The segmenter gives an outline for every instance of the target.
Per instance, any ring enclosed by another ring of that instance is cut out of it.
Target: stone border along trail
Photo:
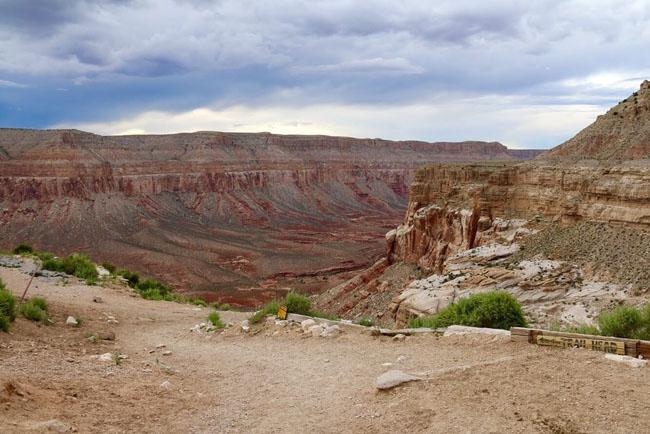
[[[388,336],[372,336],[345,329],[336,337],[311,337],[295,325],[276,325],[274,320],[251,327],[251,334],[243,334],[239,325],[249,314],[236,312],[220,312],[224,322],[237,325],[221,332],[190,331],[195,325],[206,321],[209,310],[188,305],[142,300],[123,288],[90,287],[79,284],[60,286],[41,278],[36,278],[29,296],[44,296],[50,304],[53,326],[41,326],[18,317],[9,334],[0,332],[0,424],[2,433],[44,432],[119,433],[363,433],[422,432],[523,433],[628,433],[649,425],[650,368],[634,368],[605,358],[602,353],[579,349],[564,350],[510,341],[499,336],[406,336],[397,342]],[[423,378],[385,391],[376,390],[377,377],[392,370]],[[0,267],[0,276],[14,293],[21,292],[29,276],[16,269]],[[91,333],[115,332],[115,340],[90,340]],[[125,356],[118,363],[93,357],[107,353]],[[64,325],[69,315],[83,319],[78,328]]]

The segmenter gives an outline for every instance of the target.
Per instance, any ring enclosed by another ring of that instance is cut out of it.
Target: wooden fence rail
[[[650,341],[591,335],[553,331],[529,328],[513,327],[511,330],[511,340],[517,342],[526,342],[539,345],[566,348],[586,348],[592,350],[636,357],[650,358]]]

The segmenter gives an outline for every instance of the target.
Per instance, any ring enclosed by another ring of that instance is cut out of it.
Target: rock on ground
[[[614,354],[605,354],[606,359],[621,363],[626,364],[631,367],[638,368],[647,366],[648,362],[647,360],[639,359],[629,356],[620,355]]]
[[[384,390],[392,388],[407,382],[416,381],[422,380],[420,378],[406,373],[400,370],[390,370],[379,376],[376,381],[376,387],[381,390]]]
[[[483,334],[505,336],[509,337],[511,334],[509,330],[496,329],[488,328],[483,328],[464,326],[457,325],[453,325],[448,327],[444,333],[444,337],[456,335],[477,334]]]

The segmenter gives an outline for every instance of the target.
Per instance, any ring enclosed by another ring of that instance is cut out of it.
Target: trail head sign
[[[287,316],[287,307],[285,306],[280,306],[278,309],[277,317],[281,320],[285,320]]]
[[[538,335],[536,339],[536,344],[544,346],[551,346],[565,348],[582,348],[616,354],[625,355],[625,342],[613,341],[605,339],[599,339],[557,336],[550,336]]]

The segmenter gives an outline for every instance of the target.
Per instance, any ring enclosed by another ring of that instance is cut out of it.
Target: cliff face
[[[474,248],[481,240],[482,231],[490,228],[498,218],[528,218],[539,217],[561,222],[592,221],[650,227],[650,166],[628,164],[609,167],[536,165],[532,164],[506,165],[477,164],[473,165],[434,165],[418,171],[411,186],[409,203],[404,223],[387,236],[389,257],[396,261],[415,263],[432,271],[441,271],[446,258],[460,250]]]
[[[383,234],[400,220],[407,201],[408,188],[416,168],[427,162],[456,161],[482,159],[509,160],[516,158],[501,144],[476,142],[452,143],[396,142],[382,140],[316,136],[281,136],[269,134],[238,134],[203,132],[190,134],[105,137],[77,131],[44,131],[1,129],[0,134],[0,245],[7,249],[22,240],[61,254],[74,250],[90,252],[98,260],[106,260],[163,278],[181,289],[217,290],[230,301],[257,299],[286,286],[317,290],[340,272],[360,268],[381,255]]]

